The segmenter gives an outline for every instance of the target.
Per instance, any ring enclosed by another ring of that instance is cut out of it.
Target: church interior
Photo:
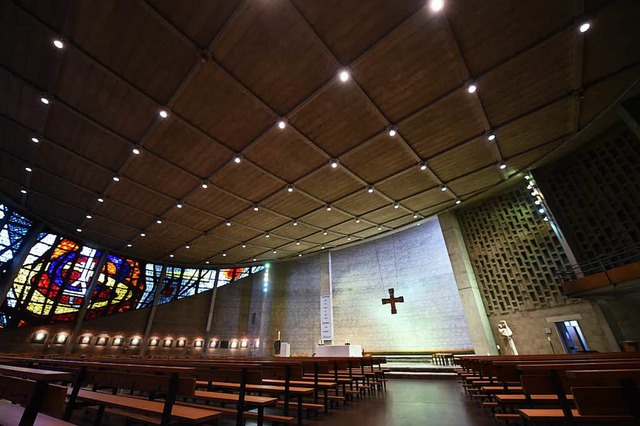
[[[178,424],[419,425],[437,417],[439,425],[552,424],[636,424],[640,421],[640,74],[640,4],[633,0],[324,0],[2,0],[0,10],[0,425]]]

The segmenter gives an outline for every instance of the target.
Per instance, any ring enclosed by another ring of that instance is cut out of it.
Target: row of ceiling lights
[[[439,12],[444,9],[444,0],[429,0],[429,8],[434,12]],[[345,83],[351,79],[351,74],[348,69],[344,68],[338,72],[338,78],[341,82]],[[64,49],[64,42],[62,38],[53,39],[53,45],[59,49]],[[591,25],[589,22],[584,22],[579,25],[578,30],[583,33],[589,30]],[[471,95],[477,91],[477,85],[473,82],[467,84],[467,90]],[[399,133],[394,125],[388,128],[388,135],[393,138]],[[277,121],[277,127],[282,130],[287,127],[287,122],[284,118]],[[159,116],[163,119],[167,118],[170,114],[164,108],[158,112]],[[43,95],[40,99],[43,104],[48,105],[52,102],[47,95]],[[132,149],[133,155],[139,155],[141,152],[141,146],[135,145]],[[332,159],[329,164],[333,168],[337,168],[339,164],[339,159]],[[489,132],[486,138],[490,141],[494,141],[496,137],[495,133]],[[233,158],[234,163],[239,164],[242,158],[240,154],[236,154]],[[423,161],[418,164],[422,171],[427,170],[427,163]],[[501,161],[498,165],[500,170],[504,170],[507,166],[505,162]],[[286,190],[290,193],[294,191],[294,184],[288,184]],[[374,185],[368,185],[366,189],[368,193],[374,193]],[[206,181],[202,181],[201,187],[206,190],[210,184]],[[115,174],[112,179],[116,182],[120,181],[120,174]],[[449,188],[443,183],[440,188],[443,193]],[[35,143],[39,143],[39,139],[35,136],[30,139]],[[331,204],[326,204],[326,210],[329,211],[333,210]],[[417,219],[421,217],[418,213],[414,213],[412,218]],[[182,202],[176,204],[176,208],[183,208]],[[255,203],[253,210],[258,212],[259,206]],[[29,173],[33,171],[29,166],[24,169]],[[395,210],[400,207],[400,203],[394,203]],[[231,220],[226,220],[226,226],[231,226]],[[27,195],[27,190],[23,188],[20,192]],[[355,217],[356,224],[360,222],[360,217]],[[461,204],[459,197],[455,202],[456,205]],[[292,224],[295,226],[299,223],[295,219]],[[103,198],[98,198],[98,202],[104,202]],[[82,232],[82,228],[78,228],[76,232]],[[132,247],[132,243],[128,243],[126,247]],[[161,224],[162,222],[159,218],[156,223]],[[92,215],[87,215],[86,218],[91,219]],[[269,232],[264,235],[269,239]],[[378,225],[377,229],[381,230],[382,226]],[[140,236],[144,237],[146,233],[141,233]],[[322,234],[327,235],[326,229]],[[242,247],[247,247],[243,242]],[[226,257],[226,252],[221,254]],[[185,248],[190,249],[189,244]],[[321,246],[322,250],[326,246]],[[349,235],[348,240],[352,239]],[[275,255],[276,250],[272,251]],[[171,253],[170,257],[175,256]],[[299,244],[298,240],[295,244]]]

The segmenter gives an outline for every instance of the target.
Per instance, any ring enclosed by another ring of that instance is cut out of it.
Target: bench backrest
[[[87,369],[82,383],[102,387],[143,392],[151,394],[163,394],[169,391],[171,378],[169,375],[161,375],[139,374],[128,372],[122,372]],[[177,381],[177,385],[176,394],[182,396],[193,396],[195,393],[195,378],[179,377]]]
[[[34,392],[36,387],[36,382],[32,380],[18,378],[4,375],[0,375],[0,399],[8,400],[14,403],[26,406],[31,396]],[[40,411],[51,415],[57,417],[61,416],[64,408],[65,399],[67,391],[66,387],[54,385],[48,385],[44,399],[40,407]]]
[[[583,415],[603,416],[610,415],[634,415],[634,407],[640,405],[640,400],[631,400],[632,396],[621,387],[574,387],[572,391],[575,403],[579,413]]]

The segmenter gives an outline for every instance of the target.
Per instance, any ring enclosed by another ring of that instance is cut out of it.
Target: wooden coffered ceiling
[[[498,185],[505,185],[579,133],[638,79],[640,67],[640,6],[637,1],[555,0],[446,0],[443,11],[433,12],[426,0],[192,0],[187,2],[174,0],[6,0],[1,2],[0,103],[0,191],[3,199],[19,205],[73,236],[133,257],[186,264],[239,263],[297,256],[379,235],[455,206],[456,200],[475,200]],[[337,76],[342,69],[351,72],[345,83]],[[589,32],[578,32],[580,23],[591,22]],[[52,45],[58,37],[65,43],[61,50]],[[475,94],[467,91],[470,84],[478,86]]]

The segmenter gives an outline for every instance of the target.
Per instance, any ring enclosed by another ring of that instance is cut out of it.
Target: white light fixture
[[[103,198],[99,198],[96,200],[100,203],[103,203],[104,201],[104,199]]]
[[[325,248],[325,246],[321,246],[321,249],[324,250]]]
[[[86,218],[88,219],[92,219],[92,216],[88,214],[87,216],[86,214]]]
[[[356,223],[360,223],[360,218],[358,217],[356,217],[355,220]]]
[[[265,238],[270,238],[270,234],[268,232],[265,234]]]
[[[183,208],[183,204],[180,202],[179,201],[176,205],[176,207],[180,209]]]
[[[297,226],[298,225],[298,221],[296,220],[295,219],[292,223],[293,226]]]
[[[293,184],[289,184],[288,186],[287,184],[287,192],[291,193],[292,192],[294,191],[294,186]]]
[[[141,153],[141,148],[137,145],[135,145],[132,149],[133,154],[138,155]]]
[[[388,135],[391,137],[395,137],[397,134],[397,129],[394,127],[390,127],[388,130]]]
[[[413,218],[415,219],[419,218],[419,215],[416,213],[414,213]]]
[[[203,189],[207,189],[209,184],[207,181],[202,181],[201,184],[201,188]]]
[[[79,234],[80,232],[81,234],[82,230],[81,228],[77,228],[76,230]]]
[[[31,141],[35,143],[39,143],[39,139],[38,138],[34,136],[34,137],[31,138]]]
[[[277,250],[273,250],[273,254],[277,254]]]
[[[543,220],[548,222],[549,220],[549,218],[548,217],[544,217]]]
[[[286,128],[286,121],[283,119],[282,119],[278,121],[277,125],[280,130],[281,128],[281,130]]]
[[[300,253],[299,252],[298,257],[302,257],[302,254]]]
[[[296,245],[300,246],[298,245],[300,245],[300,241],[296,241]]]
[[[210,264],[210,261],[208,260],[204,262],[206,263],[204,264]]]
[[[373,185],[369,185],[368,187],[367,185],[367,191],[368,193],[372,193],[374,192],[374,188]]]
[[[536,205],[540,205],[541,203],[541,201],[539,200],[535,200],[534,204]]]
[[[257,258],[253,258],[254,263],[256,260],[257,262]]]
[[[529,180],[532,178],[528,175],[525,175],[525,180]]]
[[[113,181],[118,182],[120,181],[120,176],[118,175],[114,175],[113,177]]]
[[[147,235],[145,233],[141,233],[140,235],[141,237],[145,237]]]
[[[159,112],[159,116],[164,119],[168,117],[168,112],[165,110],[160,110]]]
[[[27,190],[25,189],[21,189],[20,193],[21,192],[23,194],[27,194]]]
[[[347,241],[351,241],[352,237],[350,235],[347,237]]]
[[[187,244],[185,247],[186,249],[190,249],[191,247],[191,246]]]
[[[590,23],[588,22],[583,22],[579,27],[579,31],[582,33],[584,33],[590,29]]]
[[[544,208],[540,208],[539,210],[538,208],[538,212],[542,214],[545,212]]]
[[[487,139],[490,141],[492,141],[496,139],[496,135],[494,133],[490,133],[489,135],[488,133]]]
[[[158,224],[162,224],[162,220],[161,219],[157,219],[156,222]]]
[[[427,168],[427,163],[423,161],[419,163],[419,167],[421,171],[425,171]]]
[[[400,204],[399,203],[395,203],[394,205],[394,209],[398,209],[400,206]]]
[[[328,204],[325,206],[326,210],[327,211],[331,211],[332,209],[332,205],[330,204]]]
[[[500,162],[499,165],[499,169],[502,170],[506,169],[507,167],[506,163],[504,162]]]
[[[447,186],[444,184],[443,183],[440,187],[440,189],[442,192],[446,192],[447,190]]]
[[[440,12],[444,7],[444,0],[431,0],[429,4],[430,9],[434,12]]]
[[[337,159],[332,159],[330,162],[331,167],[333,168],[337,168],[339,163],[339,160]]]
[[[170,258],[174,258],[174,254],[170,254],[169,256]]]
[[[44,96],[43,95],[40,99],[42,103],[46,105],[50,104],[50,101],[48,97]]]
[[[64,44],[62,40],[58,38],[57,38],[53,40],[53,44],[56,48],[61,49],[62,49],[64,48]]]
[[[455,203],[457,205],[461,204],[461,200],[459,199],[457,199]]]
[[[328,235],[328,232],[325,230],[323,230],[323,234],[324,236]]]
[[[239,155],[235,155],[233,159],[233,161],[237,164],[241,162],[241,156]]]
[[[471,94],[476,92],[477,88],[478,87],[474,84],[472,83],[468,85],[467,88],[468,93],[470,93]]]
[[[378,231],[382,230],[382,226],[378,225],[377,229]]]
[[[242,248],[246,248],[247,247],[245,243],[244,242],[241,246]]]
[[[253,206],[253,210],[256,212],[260,211],[259,210],[259,206],[258,204],[254,204]]]
[[[342,69],[341,71],[340,69],[338,76],[340,81],[344,83],[345,82],[346,82],[350,79],[351,75],[349,71],[346,69]]]
[[[226,253],[222,253],[222,256],[225,257],[228,255]]]
[[[129,243],[128,242],[127,247],[131,248],[133,246],[131,245],[133,244]]]
[[[233,226],[232,225],[231,221],[227,220],[225,224],[227,227]]]

